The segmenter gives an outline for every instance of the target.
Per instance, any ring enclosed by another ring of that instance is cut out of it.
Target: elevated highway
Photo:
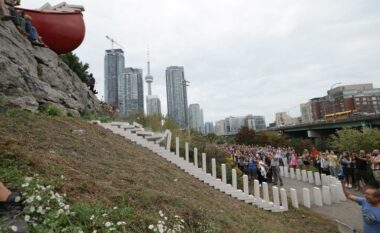
[[[268,129],[271,131],[276,131],[282,134],[287,135],[291,137],[314,138],[322,138],[327,137],[332,134],[337,130],[345,128],[359,128],[363,127],[376,128],[380,128],[380,115],[374,115],[376,116],[371,116],[350,118],[346,120],[342,120],[333,122],[322,122],[307,124],[296,125],[292,126],[279,127]]]

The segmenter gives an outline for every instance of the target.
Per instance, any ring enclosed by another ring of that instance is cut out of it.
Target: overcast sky
[[[275,113],[281,111],[289,112],[293,116],[299,116],[299,104],[305,102],[314,97],[323,96],[333,83],[340,82],[344,84],[371,83],[380,88],[380,0],[357,1],[353,0],[320,0],[316,1],[296,0],[121,0],[96,1],[91,0],[66,0],[71,4],[80,4],[86,7],[84,14],[87,29],[85,41],[75,52],[84,61],[90,64],[91,72],[95,74],[100,99],[104,92],[104,51],[112,46],[104,36],[108,35],[124,46],[126,54],[126,66],[146,69],[146,51],[148,43],[150,48],[153,83],[153,94],[157,94],[161,99],[163,111],[166,115],[165,67],[175,65],[184,66],[186,79],[191,82],[188,88],[189,103],[199,103],[203,109],[205,121],[215,121],[230,116],[240,116],[249,114],[264,115],[268,123],[274,121]],[[33,8],[41,7],[46,0],[23,0],[21,5]],[[53,0],[51,5],[62,1]],[[147,88],[145,84],[145,96]]]

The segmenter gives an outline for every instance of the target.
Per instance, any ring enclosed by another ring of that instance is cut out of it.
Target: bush
[[[51,105],[52,104],[44,104],[39,107],[39,111],[42,113],[44,113],[50,116],[58,116],[62,115],[62,113],[60,109],[56,107]]]
[[[336,134],[331,136],[331,146],[335,149],[341,152],[344,151],[355,151],[364,150],[367,152],[371,151],[374,149],[378,149],[380,144],[380,130],[372,128],[365,127],[359,130],[350,128],[339,130]]]

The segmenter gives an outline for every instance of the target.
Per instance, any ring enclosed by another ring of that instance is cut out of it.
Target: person
[[[374,189],[376,188],[367,187],[364,192],[364,197],[359,197],[355,195],[348,191],[346,187],[345,181],[343,179],[342,183],[343,191],[346,197],[360,205],[362,208],[363,225],[363,229],[364,233],[376,233],[380,232],[380,190]]]
[[[280,170],[279,163],[281,156],[279,153],[276,153],[274,156],[270,154],[271,160],[271,167],[273,179],[273,185],[277,185],[279,180],[280,183],[280,186],[283,186],[283,181],[280,175]]]
[[[355,179],[357,183],[357,189],[363,188],[367,183],[368,181],[367,170],[368,160],[366,156],[366,154],[364,150],[360,150],[358,155],[355,156],[356,163],[355,174]]]
[[[342,166],[343,172],[346,182],[346,187],[351,188],[352,188],[352,178],[351,171],[352,162],[351,158],[348,153],[348,152],[344,151],[342,155],[340,161],[340,162]]]
[[[371,167],[374,179],[376,180],[376,182],[380,183],[380,156],[379,151],[378,149],[374,149],[371,155]]]
[[[333,177],[337,177],[337,167],[338,163],[337,162],[338,160],[337,155],[335,155],[334,151],[330,151],[330,153],[328,153],[327,158],[329,169],[330,175],[335,176]]]
[[[22,197],[21,193],[17,192],[12,192],[0,181],[0,227],[10,228],[11,226],[15,226],[17,230],[16,231],[12,230],[14,232],[23,233],[28,231],[27,223],[23,220],[18,218],[21,213],[22,213],[23,209],[22,201]]]
[[[8,20],[12,20],[15,18],[11,16],[8,12],[7,8],[6,8],[4,0],[0,0],[0,10],[2,17],[1,15],[1,20],[4,21]]]
[[[94,78],[92,73],[91,73],[88,78],[88,86],[89,86],[91,91],[95,94],[97,94],[97,91],[94,89],[95,85],[95,78]]]
[[[249,159],[248,165],[248,169],[249,179],[253,180],[257,178],[257,169],[256,162],[253,157],[252,155]]]
[[[290,163],[290,167],[294,168],[295,169],[297,168],[298,162],[297,155],[295,151],[293,151],[291,155]]]

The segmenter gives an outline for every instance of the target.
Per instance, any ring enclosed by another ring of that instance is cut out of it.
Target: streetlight
[[[331,96],[329,94],[329,100],[331,103],[331,99],[333,100],[333,122],[335,122],[336,118],[335,113],[336,109],[335,108],[335,99],[336,98],[330,98],[334,96]],[[342,83],[340,82],[336,83],[334,83],[330,88],[330,93],[331,91],[332,90],[334,86],[339,85]]]

